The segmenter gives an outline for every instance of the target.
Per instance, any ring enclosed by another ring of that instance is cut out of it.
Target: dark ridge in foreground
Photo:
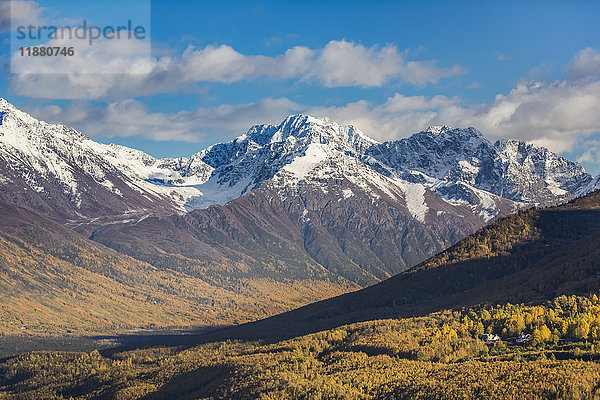
[[[207,339],[242,338],[289,338],[357,322],[384,318],[420,316],[440,310],[464,307],[484,303],[526,303],[546,301],[562,294],[580,294],[599,289],[600,283],[600,190],[560,206],[541,209],[529,209],[501,219],[469,236],[450,248],[408,271],[365,289],[308,305],[292,311],[266,319],[209,334]]]

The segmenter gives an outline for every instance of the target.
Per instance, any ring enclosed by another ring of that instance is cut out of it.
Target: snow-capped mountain
[[[197,187],[203,194],[191,197],[184,206],[189,209],[201,209],[213,204],[222,204],[239,197],[260,186],[263,182],[275,178],[282,187],[287,187],[304,178],[304,175],[328,165],[341,155],[346,155],[345,158],[354,160],[376,142],[367,137],[351,126],[343,126],[333,123],[328,123],[309,116],[298,115],[289,117],[278,126],[266,125],[258,125],[253,127],[245,134],[228,143],[217,144],[194,156],[199,158],[214,169],[209,179]],[[347,174],[353,173],[348,169]]]
[[[19,110],[1,98],[0,109],[3,113],[3,122],[0,126],[0,159],[4,165],[0,173],[0,183],[34,191],[37,203],[67,201],[62,210],[58,204],[42,206],[43,211],[55,217],[84,218],[146,210],[151,211],[160,203],[159,210],[182,212],[224,203],[248,193],[296,159],[301,159],[315,149],[313,143],[339,151],[343,148],[354,152],[363,151],[375,142],[350,127],[342,127],[336,124],[326,124],[314,118],[302,116],[290,117],[279,126],[261,125],[253,127],[244,135],[229,142],[216,144],[190,157],[157,159],[141,151],[118,145],[107,145],[95,142],[83,134],[66,126],[44,123]],[[96,201],[88,195],[93,186],[97,200],[104,194],[113,196],[119,207],[107,208],[112,203],[101,205],[102,201]],[[130,199],[133,191],[148,200]],[[345,145],[340,138],[347,134]],[[25,198],[19,205],[28,206]],[[31,192],[23,197],[32,197]],[[38,208],[32,203],[30,208]]]
[[[473,203],[483,192],[521,203],[532,203],[548,205],[567,200],[582,193],[592,180],[591,176],[578,164],[555,154],[544,148],[514,140],[503,140],[492,143],[474,128],[456,129],[444,126],[429,128],[408,138],[372,146],[366,154],[365,161],[386,176],[395,176],[409,181],[418,182],[433,190],[447,201]],[[491,218],[498,214],[492,209],[488,209]]]
[[[255,258],[245,264],[260,267],[281,263],[293,264],[301,254],[334,274],[361,284],[376,282],[415,264],[440,251],[494,219],[535,203],[553,204],[593,190],[599,184],[582,167],[543,148],[512,140],[491,142],[474,128],[456,129],[436,126],[399,141],[378,143],[355,128],[303,115],[290,116],[278,125],[257,125],[232,141],[214,145],[190,157],[160,159],[124,146],[99,144],[71,128],[41,122],[0,99],[0,111],[4,112],[0,135],[0,200],[51,216],[108,245],[136,256],[160,245],[166,253],[205,258],[212,251],[216,265],[226,256],[235,264],[241,251]],[[164,235],[182,240],[163,242]],[[200,255],[192,249],[204,249]],[[153,261],[153,254],[144,259]]]
[[[589,182],[588,185],[579,188],[576,193],[577,196],[581,196],[592,192],[598,190],[600,190],[600,175],[598,175],[598,176]]]
[[[185,211],[183,204],[187,198],[200,192],[191,185],[206,181],[213,169],[196,158],[169,159],[157,160],[143,152],[122,146],[100,144],[71,128],[39,121],[0,98],[0,112],[4,113],[0,130],[0,172],[1,200],[45,214],[62,221],[81,222],[93,220],[100,224],[104,221],[128,220],[147,213],[156,214],[168,214]],[[189,184],[173,189],[162,182],[165,180]]]
[[[513,140],[505,140],[492,143],[474,128],[456,129],[445,127],[432,127],[409,138],[391,142],[378,143],[351,126],[343,126],[303,115],[289,116],[280,126],[258,125],[231,142],[215,145],[195,156],[214,169],[209,179],[197,187],[203,194],[190,197],[185,204],[187,209],[200,209],[212,204],[224,204],[247,193],[268,181],[270,186],[282,191],[312,182],[325,191],[340,189],[336,187],[318,184],[328,179],[346,180],[375,199],[383,195],[403,201],[413,217],[424,223],[429,208],[423,197],[426,191],[431,191],[451,205],[464,204],[474,207],[486,222],[503,213],[499,204],[501,198],[513,202],[513,208],[533,203],[546,205],[564,201],[583,193],[592,181],[592,177],[579,165],[540,147]],[[348,189],[339,195],[346,198],[353,192]]]
[[[0,184],[22,189],[3,193],[5,199],[54,216],[73,220],[95,218],[128,217],[141,213],[173,213],[205,208],[214,204],[223,205],[250,192],[266,182],[282,196],[286,191],[310,184],[325,192],[332,191],[345,200],[358,191],[368,194],[374,203],[383,196],[402,202],[412,217],[423,223],[428,214],[441,214],[444,210],[425,201],[425,193],[435,194],[447,206],[467,205],[486,222],[523,204],[553,204],[590,191],[598,184],[581,166],[540,147],[513,140],[504,140],[492,143],[474,128],[454,129],[445,126],[429,128],[408,138],[379,144],[352,126],[345,126],[303,115],[290,116],[279,125],[256,125],[243,135],[229,142],[214,145],[190,157],[157,159],[140,151],[122,146],[101,144],[72,129],[39,121],[0,99],[0,110],[5,114],[0,129],[0,153],[3,166],[0,172]],[[356,189],[323,184],[327,179],[345,180]]]

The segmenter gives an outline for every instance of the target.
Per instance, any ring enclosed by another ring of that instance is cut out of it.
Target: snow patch
[[[344,199],[346,199],[350,197],[354,196],[354,195],[353,191],[349,188],[346,188],[342,190],[342,194]]]
[[[497,209],[496,204],[494,200],[490,194],[484,191],[473,189],[476,194],[480,200],[481,208],[479,215],[483,218],[486,223],[490,221],[496,217],[497,213]]]
[[[406,205],[409,211],[414,218],[421,222],[425,222],[425,217],[429,209],[425,201],[425,187],[421,184],[416,184],[405,182],[401,186],[405,194],[405,199]]]
[[[480,169],[469,162],[465,160],[460,160],[458,164],[460,165],[462,171],[470,174],[474,176],[478,174]]]
[[[219,183],[216,177],[201,185],[194,187],[199,194],[188,197],[184,205],[187,212],[196,209],[203,209],[216,204],[223,205],[246,194],[254,188],[255,183],[253,177],[250,175],[244,177],[231,186],[226,185]]]
[[[149,217],[150,215],[151,214],[147,214],[143,216],[135,223],[137,224],[143,221]]]
[[[297,157],[290,163],[283,167],[284,170],[290,172],[299,180],[305,178],[313,169],[321,164],[328,157],[327,146],[323,144],[312,143],[307,147],[304,155]]]
[[[548,188],[553,195],[557,196],[561,196],[568,195],[569,193],[568,191],[561,189],[561,188],[554,185],[549,185]]]

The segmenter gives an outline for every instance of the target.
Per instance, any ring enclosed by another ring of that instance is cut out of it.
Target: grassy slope
[[[182,327],[204,327],[241,323],[282,312],[325,297],[342,293],[342,289],[325,283],[308,281],[280,283],[264,279],[247,280],[245,287],[224,288],[177,269],[161,269],[121,254],[84,238],[48,219],[12,206],[0,204],[0,333],[64,333],[68,331],[79,333],[104,332],[135,328]]]

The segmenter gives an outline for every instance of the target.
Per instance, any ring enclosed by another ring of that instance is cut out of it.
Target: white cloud
[[[595,163],[600,164],[600,141],[595,141],[586,141],[585,146],[586,150],[582,154],[577,157],[577,161],[581,163],[587,162],[590,163]]]
[[[259,102],[235,105],[222,105],[214,107],[200,108],[194,111],[181,111],[175,114],[151,113],[141,102],[133,100],[111,103],[104,107],[80,101],[72,102],[66,109],[57,106],[37,107],[25,107],[34,117],[50,122],[59,122],[73,127],[90,136],[105,137],[126,136],[137,136],[157,140],[174,140],[194,142],[219,142],[239,135],[258,122],[278,123],[291,113],[297,112],[301,106],[287,99],[272,99],[268,98]]]
[[[229,139],[244,132],[255,123],[279,123],[288,114],[301,112],[356,126],[370,136],[381,141],[402,138],[432,125],[448,125],[458,127],[474,126],[491,139],[502,138],[515,138],[543,145],[556,152],[564,152],[573,148],[587,136],[600,132],[600,81],[591,79],[594,73],[584,67],[593,63],[598,53],[588,48],[577,54],[568,68],[567,78],[550,83],[523,81],[507,94],[498,94],[491,102],[467,107],[460,98],[443,96],[407,96],[397,93],[380,104],[362,100],[339,106],[315,107],[299,104],[287,99],[265,99],[257,103],[201,108],[193,112],[184,111],[174,114],[148,113],[141,103],[133,101],[111,103],[106,109],[84,103],[74,103],[65,109],[55,107],[35,110],[34,114],[74,126],[91,135],[114,136],[136,135],[162,140],[172,139],[215,142]],[[598,162],[598,147],[592,144],[581,149],[579,157],[582,162]],[[343,73],[334,79],[342,79]],[[579,71],[575,76],[572,71]]]
[[[455,120],[454,113],[458,109],[461,115],[465,112],[458,107],[459,99],[439,95],[429,98],[422,96],[407,96],[396,94],[381,104],[374,104],[363,100],[338,107],[318,107],[309,109],[308,113],[320,117],[325,117],[335,121],[354,125],[375,139],[382,141],[391,140],[407,136],[424,128],[431,125],[440,125],[449,122],[443,122],[449,119]]]
[[[112,99],[179,91],[193,84],[206,82],[231,83],[261,78],[282,80],[293,79],[310,82],[329,87],[349,86],[368,87],[377,87],[392,81],[398,81],[418,85],[437,82],[441,79],[463,73],[463,68],[457,65],[449,68],[438,67],[435,60],[419,61],[410,61],[393,45],[368,47],[348,41],[330,41],[324,48],[315,50],[302,46],[292,47],[279,56],[245,55],[226,45],[214,46],[210,45],[200,49],[190,46],[180,56],[174,57],[165,56],[142,60],[138,55],[145,54],[144,49],[132,48],[144,43],[100,40],[92,46],[82,47],[76,60],[65,58],[53,62],[75,64],[47,67],[55,74],[32,74],[23,66],[23,73],[12,76],[12,88],[19,94],[32,97],[63,99]],[[97,76],[92,73],[100,66],[105,66],[112,75]],[[55,71],[64,71],[67,66],[69,73],[56,75]],[[142,66],[149,73],[139,73]]]
[[[323,107],[312,107],[299,104],[287,99],[266,99],[256,103],[201,108],[193,112],[184,111],[174,114],[148,113],[141,102],[128,100],[109,104],[107,108],[76,102],[64,109],[36,109],[35,114],[53,121],[60,121],[74,126],[91,135],[114,136],[138,135],[161,140],[177,139],[195,141],[205,140],[208,135],[214,135],[216,141],[228,139],[243,132],[254,123],[266,122],[277,123],[290,113],[301,112],[356,126],[374,138],[383,141],[405,137],[428,126],[445,124],[459,127],[474,126],[490,138],[515,138],[538,143],[558,152],[569,150],[579,136],[600,132],[600,81],[573,81],[563,80],[548,84],[532,81],[522,82],[507,94],[498,94],[492,102],[465,108],[459,97],[433,96],[405,96],[398,93],[379,104],[361,100],[341,106]]]
[[[600,131],[600,82],[581,84],[570,84],[566,82],[557,82],[547,85],[536,82],[529,82],[520,84],[507,95],[498,95],[493,102],[472,107],[461,106],[459,99],[440,96],[429,98],[418,96],[407,97],[400,94],[395,95],[382,104],[375,104],[365,101],[359,101],[338,107],[316,108],[308,110],[317,116],[328,117],[336,121],[353,124],[378,140],[391,140],[407,136],[428,126],[444,124],[459,127],[474,126],[490,138],[515,138],[534,142],[559,152],[570,149],[580,135],[588,135]]]
[[[432,82],[436,82],[443,78],[463,73],[463,69],[459,65],[451,68],[438,68],[435,61],[406,61],[404,55],[398,52],[397,48],[391,45],[380,48],[375,46],[368,48],[359,44],[342,40],[329,42],[321,52],[311,60],[305,78],[315,78],[327,87],[348,86],[360,86],[369,87],[380,86],[392,79],[397,77],[406,82],[419,85]]]
[[[70,37],[65,31],[64,38],[60,32],[58,37],[47,42],[47,47],[64,49],[73,48],[73,56],[60,55],[51,57],[21,57],[18,51],[11,59],[11,70],[14,74],[11,80],[12,87],[16,91],[32,97],[67,98],[96,98],[106,93],[114,86],[115,82],[138,84],[152,70],[152,63],[150,45],[149,40],[128,39],[125,32],[120,39],[106,40],[99,40],[90,45],[87,38],[81,39]],[[36,86],[42,91],[42,96],[36,96]]]
[[[600,75],[600,55],[594,48],[586,48],[577,53],[569,67],[567,74],[567,79],[571,80],[592,79],[597,79]]]
[[[430,98],[419,96],[406,97],[398,93],[382,104],[376,104],[365,101],[360,101],[337,107],[314,108],[309,111],[319,116],[326,116],[338,121],[353,124],[379,140],[390,140],[407,136],[428,126],[445,124],[459,127],[474,126],[490,138],[515,138],[534,142],[558,152],[569,150],[580,136],[586,136],[600,131],[600,81],[589,79],[594,70],[588,67],[595,62],[598,53],[591,49],[585,49],[576,56],[569,67],[568,77],[573,78],[573,71],[577,71],[578,80],[566,79],[546,84],[534,81],[523,81],[507,94],[498,94],[492,102],[468,107],[461,105],[460,99],[437,96]]]
[[[38,2],[30,1],[2,0],[0,3],[0,33],[11,31],[11,26],[15,26],[42,25],[41,14],[44,9],[39,6]]]
[[[486,105],[473,116],[464,121],[477,127],[490,135],[498,137],[510,137],[533,141],[557,151],[569,150],[579,135],[588,135],[600,131],[600,82],[580,82],[558,81],[547,85],[536,82],[521,83],[507,95],[498,95],[493,103]]]

